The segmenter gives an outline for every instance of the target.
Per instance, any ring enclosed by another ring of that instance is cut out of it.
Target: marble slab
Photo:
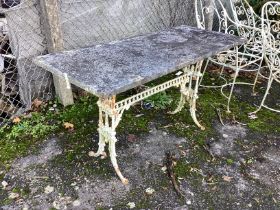
[[[59,76],[63,76],[67,75],[67,77],[71,83],[88,91],[99,97],[107,97],[118,94],[178,70],[191,64],[219,53],[246,42],[246,40],[238,37],[221,33],[203,30],[187,26],[181,26],[162,31],[112,42],[105,44],[69,51],[36,57],[34,60],[35,64]]]

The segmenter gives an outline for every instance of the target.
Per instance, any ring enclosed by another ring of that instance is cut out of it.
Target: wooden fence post
[[[59,9],[58,0],[40,0],[41,16],[43,24],[43,32],[45,33],[47,41],[47,48],[49,53],[54,52],[58,52],[64,50],[63,36],[60,23],[59,16]],[[63,78],[53,75],[54,85],[55,85],[56,93],[64,106],[70,105],[74,103],[72,91],[71,86],[67,85],[67,82],[65,78]]]

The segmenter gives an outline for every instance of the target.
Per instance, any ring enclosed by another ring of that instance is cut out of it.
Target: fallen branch
[[[169,152],[166,152],[166,163],[167,171],[168,175],[171,180],[173,186],[175,190],[178,195],[183,197],[184,196],[182,192],[179,187],[178,182],[177,184],[176,178],[174,172],[174,157],[171,153],[171,152],[167,151]]]

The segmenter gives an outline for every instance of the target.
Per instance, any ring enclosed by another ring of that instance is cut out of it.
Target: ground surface
[[[280,137],[277,129],[279,116],[265,111],[258,115],[262,121],[247,119],[237,116],[237,120],[243,123],[246,121],[246,126],[223,116],[225,125],[221,124],[214,111],[210,118],[207,114],[202,114],[210,104],[217,106],[214,102],[220,100],[217,96],[212,102],[206,97],[207,92],[202,91],[199,112],[200,119],[209,129],[203,132],[195,128],[188,117],[187,109],[180,115],[172,117],[164,117],[167,110],[148,110],[154,113],[146,123],[146,111],[137,110],[127,116],[138,116],[132,121],[127,117],[119,132],[118,157],[121,169],[130,182],[127,186],[122,185],[115,175],[108,158],[101,160],[89,156],[89,152],[97,150],[97,135],[94,118],[83,124],[85,128],[95,127],[87,133],[84,129],[67,132],[63,132],[50,136],[41,142],[34,151],[23,157],[13,160],[2,176],[7,185],[5,189],[0,190],[0,209],[111,209],[129,209],[129,203],[135,204],[135,209],[280,209]],[[174,171],[183,196],[178,196],[164,168],[167,151],[173,152],[176,164]],[[257,103],[257,98],[252,101],[249,88],[236,88],[238,97],[233,108],[240,107],[246,108],[244,101],[249,104]],[[141,128],[139,132],[133,132],[134,121],[137,121],[137,126]],[[145,191],[149,188],[155,191],[150,195]],[[261,118],[265,114],[267,118]]]

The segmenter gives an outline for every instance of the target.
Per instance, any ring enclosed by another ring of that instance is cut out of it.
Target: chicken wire
[[[193,0],[153,0],[149,1],[145,0],[57,0],[58,4],[58,16],[59,26],[62,32],[63,50],[69,50],[107,42],[156,31],[183,24],[188,25],[195,25],[194,7]],[[46,32],[41,10],[40,0],[1,0],[1,7],[2,19],[0,20],[1,34],[0,69],[1,92],[0,95],[0,124],[4,120],[31,108],[33,99],[49,100],[54,96],[52,75],[42,69],[35,66],[31,61],[34,57],[48,53]]]

